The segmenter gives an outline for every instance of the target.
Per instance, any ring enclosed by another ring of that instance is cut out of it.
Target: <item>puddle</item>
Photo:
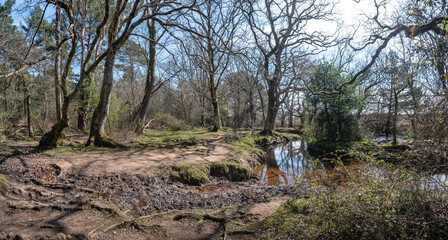
[[[269,149],[267,149],[265,163],[253,169],[259,180],[258,185],[278,186],[287,185],[294,185],[299,180],[308,180],[318,178],[319,183],[326,185],[338,184],[349,181],[349,174],[352,178],[369,170],[374,172],[377,170],[367,169],[359,162],[353,159],[344,161],[344,168],[336,167],[334,162],[320,163],[312,156],[308,153],[306,143],[305,141],[295,141],[284,145]]]
[[[387,136],[377,136],[371,139],[373,143],[381,144],[389,142],[393,140],[393,136],[391,135]],[[397,141],[401,141],[405,139],[407,137],[405,136],[400,135],[398,136],[397,137]]]
[[[346,182],[356,181],[368,174],[379,180],[387,178],[388,174],[393,174],[393,173],[353,159],[345,159],[342,166],[334,162],[327,162],[320,161],[308,153],[307,146],[305,141],[295,141],[287,144],[266,150],[266,154],[265,163],[258,166],[253,169],[253,173],[257,176],[258,181],[255,183],[231,183],[227,182],[210,184],[193,188],[193,192],[201,194],[213,194],[219,192],[234,192],[250,186],[291,186],[296,185],[298,181],[304,181],[327,186],[340,186],[344,188],[347,186]],[[448,175],[442,174],[437,174],[429,177],[425,182],[430,188],[447,188],[448,180]]]
[[[435,174],[431,176],[430,176],[423,180],[423,187],[427,187],[431,189],[448,189],[448,174]]]

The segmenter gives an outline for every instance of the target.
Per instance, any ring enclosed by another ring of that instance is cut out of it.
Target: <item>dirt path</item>
[[[62,184],[50,184],[37,181],[23,182],[16,177],[8,176],[4,179],[8,183],[0,188],[0,239],[257,239],[257,230],[252,228],[251,224],[260,221],[273,212],[290,197],[272,198],[264,202],[240,205],[232,205],[215,210],[196,209],[178,210],[170,211],[137,217],[133,217],[130,209],[122,210],[98,196],[102,194],[91,189]]]
[[[180,149],[173,149],[155,150],[149,151],[144,148],[136,148],[128,150],[97,153],[79,153],[75,155],[53,158],[49,159],[48,163],[57,165],[65,172],[70,172],[87,175],[116,174],[138,174],[150,177],[157,176],[160,170],[168,166],[174,166],[179,163],[208,163],[224,161],[230,158],[234,155],[234,150],[230,148],[228,144],[222,142],[223,134],[212,137],[204,141],[201,145],[193,147]]]
[[[196,187],[174,182],[162,174],[167,174],[166,170],[179,163],[208,163],[224,161],[236,157],[238,153],[221,139],[225,136],[221,134],[204,139],[198,146],[179,149],[146,150],[142,147],[123,151],[103,151],[68,154],[56,157],[32,151],[33,142],[19,143],[10,147],[21,152],[17,155],[0,156],[0,239],[258,239],[256,230],[249,228],[255,223],[263,219],[277,209],[280,204],[291,198],[303,194],[296,189],[289,187],[280,187],[258,186],[251,183],[232,183],[213,178],[210,185]]]

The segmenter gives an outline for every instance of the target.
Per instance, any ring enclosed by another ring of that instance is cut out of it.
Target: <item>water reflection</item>
[[[259,180],[257,184],[262,185],[276,186],[283,185],[294,185],[297,180],[311,180],[315,183],[320,185],[333,186],[337,185],[340,186],[347,182],[362,178],[368,174],[377,180],[387,178],[389,174],[395,174],[370,165],[353,159],[344,159],[343,166],[330,162],[322,162],[308,153],[307,149],[306,142],[302,141],[298,141],[266,150],[266,156],[265,163],[255,168],[254,171]],[[446,189],[448,186],[448,174],[435,174],[430,176],[422,181],[422,187],[428,187],[432,189]]]
[[[271,185],[273,186],[294,184],[296,179],[311,175],[314,170],[322,168],[313,164],[312,157],[306,152],[306,143],[303,141],[297,141],[266,150],[266,158],[265,163],[255,168],[254,171],[259,179],[259,183],[265,185]]]
[[[423,179],[423,187],[429,188],[432,189],[448,189],[448,175],[446,174],[436,174],[429,176],[425,179]]]

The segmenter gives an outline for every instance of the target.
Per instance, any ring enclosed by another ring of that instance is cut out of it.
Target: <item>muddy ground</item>
[[[206,163],[223,161],[238,155],[244,159],[251,156],[235,152],[230,145],[222,141],[224,135],[214,135],[206,139],[196,146],[183,149],[159,150],[148,150],[136,148],[120,151],[110,151],[90,152],[53,156],[33,150],[38,141],[8,142],[10,149],[18,150],[13,154],[3,154],[0,159],[0,177],[5,180],[0,181],[0,239],[241,239],[258,239],[257,223],[273,212],[288,199],[303,196],[303,191],[291,186],[274,187],[256,185],[256,179],[235,183],[223,178],[211,178],[211,182],[204,186],[190,186],[170,178],[172,167],[179,163]]]

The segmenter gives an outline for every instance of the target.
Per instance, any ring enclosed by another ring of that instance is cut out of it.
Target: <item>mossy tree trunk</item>
[[[77,46],[77,39],[76,35],[74,35],[70,52],[68,56],[67,60],[61,80],[61,89],[64,97],[62,106],[61,111],[61,118],[52,126],[51,130],[43,135],[39,142],[38,148],[43,149],[49,149],[57,147],[62,141],[64,137],[63,130],[68,127],[69,117],[69,106],[71,101],[74,97],[77,91],[73,91],[72,94],[68,94],[67,82],[68,76],[70,71],[72,62],[73,62]],[[83,82],[80,80],[81,84]]]
[[[111,94],[112,89],[113,85],[113,73],[115,62],[116,56],[118,52],[119,47],[115,45],[116,46],[111,46],[110,50],[106,58],[104,68],[104,75],[103,82],[100,95],[100,99],[97,107],[94,112],[91,124],[89,137],[86,146],[110,147],[111,148],[120,147],[121,145],[116,142],[104,133],[105,126],[109,111]]]
[[[72,2],[57,1],[52,3],[63,9],[66,14],[62,15],[67,17],[70,24],[68,28],[70,32],[69,33],[71,37],[71,48],[66,60],[61,78],[60,79],[60,86],[63,97],[63,101],[61,111],[61,118],[52,126],[51,130],[43,135],[39,142],[38,148],[45,149],[49,149],[57,147],[61,142],[64,137],[63,130],[68,127],[69,119],[69,107],[71,102],[80,90],[86,77],[93,71],[104,58],[107,55],[104,53],[92,59],[91,58],[95,49],[98,51],[98,47],[102,44],[96,44],[103,38],[102,33],[104,28],[108,22],[109,16],[109,0],[106,0],[104,7],[104,15],[102,20],[96,28],[96,32],[93,36],[93,40],[89,43],[89,48],[85,58],[81,65],[80,77],[72,92],[69,94],[68,83],[68,77],[71,71],[71,67],[74,59],[78,44],[78,36],[75,30],[75,18],[74,7]],[[57,47],[61,47],[61,43],[59,43]]]

